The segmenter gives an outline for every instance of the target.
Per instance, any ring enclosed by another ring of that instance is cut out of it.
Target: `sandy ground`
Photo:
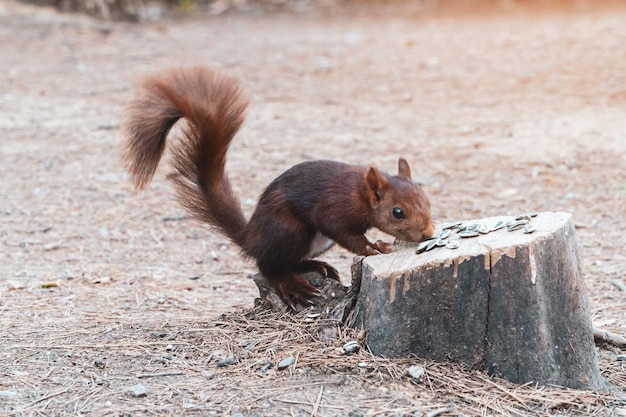
[[[204,64],[220,68],[240,78],[252,99],[245,125],[229,153],[228,172],[248,214],[267,182],[292,165],[303,160],[326,158],[396,170],[398,155],[407,158],[430,196],[435,220],[442,221],[511,214],[531,210],[573,212],[594,322],[620,334],[626,333],[626,296],[611,281],[624,280],[626,235],[626,8],[578,2],[556,8],[505,1],[483,13],[426,2],[364,7],[323,7],[308,13],[228,13],[220,16],[196,15],[140,25],[103,22],[3,0],[0,4],[0,268],[0,361],[5,364],[0,371],[0,411],[13,415],[110,414],[192,414],[188,394],[216,415],[344,415],[359,408],[368,415],[403,415],[443,405],[460,414],[473,414],[450,397],[433,397],[433,390],[407,383],[393,393],[375,378],[337,389],[341,394],[324,392],[325,377],[275,376],[288,389],[302,379],[311,401],[269,402],[267,392],[237,402],[243,391],[215,403],[213,390],[198,395],[210,380],[202,372],[216,372],[210,361],[212,350],[197,350],[182,364],[167,365],[183,373],[149,388],[160,395],[137,400],[127,394],[148,359],[171,343],[192,343],[189,335],[211,344],[189,329],[210,327],[220,315],[251,307],[257,292],[249,276],[255,271],[226,239],[183,217],[162,169],[145,193],[134,195],[119,159],[119,124],[135,83],[142,75],[171,66]],[[611,360],[619,350],[600,349],[603,374],[619,384],[623,367]],[[347,281],[352,255],[335,248],[323,258],[336,265]],[[144,342],[161,329],[174,341]],[[350,379],[352,373],[333,370],[328,378]],[[495,414],[494,408],[476,406],[477,413]],[[106,355],[107,367],[93,365]],[[364,397],[381,399],[362,406]],[[577,406],[559,412],[586,411]],[[528,414],[547,412],[529,407]],[[606,414],[616,405],[607,401]]]

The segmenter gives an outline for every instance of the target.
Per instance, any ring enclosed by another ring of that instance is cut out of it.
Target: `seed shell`
[[[523,231],[525,234],[529,234],[534,232],[536,230],[534,225],[532,224],[528,224],[524,227]]]

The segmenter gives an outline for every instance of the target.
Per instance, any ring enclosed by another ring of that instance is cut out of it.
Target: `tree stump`
[[[352,270],[352,287],[345,287],[333,279],[325,279],[316,273],[304,274],[311,284],[319,288],[322,296],[315,299],[316,306],[306,308],[313,316],[341,321],[354,328],[366,330],[368,346],[374,354],[386,357],[401,357],[414,354],[419,357],[439,361],[453,360],[517,383],[533,382],[582,389],[596,389],[604,386],[598,367],[587,297],[579,262],[573,222],[568,213],[540,213],[529,221],[535,232],[508,231],[506,227],[470,238],[459,238],[457,229],[447,241],[459,241],[458,249],[439,247],[416,255],[416,244],[396,244],[397,250],[390,254],[356,258]],[[261,292],[256,306],[263,310],[285,311],[287,307],[275,291],[258,273],[254,279]],[[504,224],[513,218],[502,216],[463,223],[493,226],[500,221]]]
[[[460,239],[453,232],[449,239],[459,239],[460,246],[456,249],[441,247],[417,255],[415,245],[389,254],[362,258],[360,277],[353,277],[353,282],[360,280],[360,288],[348,325],[367,331],[367,343],[374,354],[387,357],[398,357],[412,354],[438,361],[447,360],[457,361],[518,383],[534,382],[584,389],[600,388],[603,384],[598,369],[587,296],[579,263],[573,221],[568,213],[541,213],[530,220],[536,231],[526,234],[522,230],[508,231],[506,227],[470,238]],[[492,226],[499,221],[508,222],[512,217],[496,217],[472,222]]]

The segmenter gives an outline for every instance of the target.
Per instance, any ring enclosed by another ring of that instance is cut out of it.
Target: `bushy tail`
[[[128,116],[124,125],[125,140],[124,159],[136,189],[143,189],[152,178],[164,152],[169,131],[179,119],[184,118],[187,122],[181,129],[181,137],[172,143],[172,164],[175,171],[169,176],[174,182],[179,200],[192,216],[217,228],[239,246],[243,245],[243,235],[246,222],[239,200],[233,192],[225,171],[226,153],[232,140],[242,124],[248,101],[244,96],[237,80],[204,67],[174,69],[145,79],[137,96],[128,108]]]

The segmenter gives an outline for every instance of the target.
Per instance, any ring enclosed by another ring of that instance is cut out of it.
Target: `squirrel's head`
[[[431,216],[430,203],[428,198],[420,186],[411,179],[411,171],[406,159],[400,158],[398,162],[399,167],[397,176],[391,176],[382,173],[374,167],[369,167],[365,178],[369,203],[372,215],[372,226],[401,240],[418,242],[432,237],[434,233],[434,227]]]

